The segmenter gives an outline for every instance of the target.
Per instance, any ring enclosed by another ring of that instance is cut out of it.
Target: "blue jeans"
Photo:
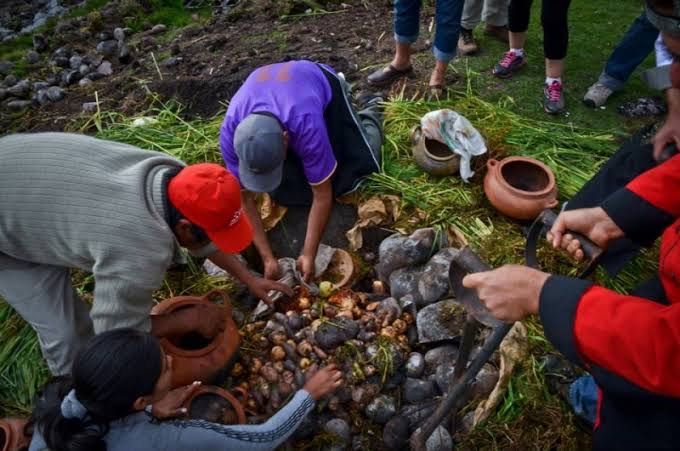
[[[573,409],[576,415],[587,421],[591,424],[594,424],[597,413],[597,401],[598,399],[597,386],[592,376],[588,375],[577,378],[569,387],[569,402]]]
[[[623,89],[625,83],[635,69],[654,49],[654,43],[659,34],[659,30],[650,23],[644,11],[641,15],[635,19],[621,40],[607,60],[605,68],[600,76],[598,81],[613,91],[617,91]]]
[[[460,29],[460,24],[464,0],[437,0],[435,17],[436,28],[433,52],[436,59],[447,63],[456,55],[457,45]],[[421,0],[395,0],[395,18],[394,22],[395,40],[402,44],[412,44],[418,39],[420,18]]]

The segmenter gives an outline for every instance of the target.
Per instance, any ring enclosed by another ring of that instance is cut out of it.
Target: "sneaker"
[[[562,112],[565,107],[565,102],[562,84],[558,81],[553,81],[551,85],[545,84],[544,89],[544,110],[550,114],[557,114]]]
[[[458,51],[460,55],[465,56],[474,54],[478,52],[479,48],[473,34],[473,30],[468,30],[461,27],[458,42]]]
[[[526,60],[524,56],[517,55],[514,51],[507,51],[502,58],[499,63],[497,63],[493,70],[493,75],[500,78],[507,78],[511,77],[514,73],[526,64]]]
[[[598,107],[603,106],[614,91],[609,88],[600,82],[596,82],[589,88],[583,99],[584,104],[590,107],[594,108]]]

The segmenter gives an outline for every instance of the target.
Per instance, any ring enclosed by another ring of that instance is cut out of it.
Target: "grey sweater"
[[[145,412],[141,412],[111,423],[109,431],[105,438],[108,451],[218,451],[222,450],[235,451],[245,450],[250,451],[261,451],[274,450],[291,436],[315,405],[314,401],[306,390],[299,390],[290,402],[288,403],[265,423],[258,425],[222,425],[200,420],[184,420],[158,421]],[[39,431],[33,435],[29,451],[47,451],[46,443]]]
[[[131,327],[146,331],[151,329],[149,314],[152,303],[151,292],[160,286],[165,271],[179,248],[174,235],[166,223],[162,187],[163,174],[169,169],[183,166],[182,162],[167,155],[113,142],[100,140],[82,135],[62,133],[40,133],[0,137],[0,252],[23,261],[80,269],[93,272],[95,280],[94,302],[91,315],[96,333],[118,327]]]

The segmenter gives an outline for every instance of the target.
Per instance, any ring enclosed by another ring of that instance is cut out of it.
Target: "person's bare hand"
[[[318,400],[328,394],[332,393],[342,384],[343,380],[342,372],[338,369],[336,365],[332,364],[317,371],[306,383],[303,388],[309,393],[314,400]]]
[[[602,249],[606,249],[610,241],[624,236],[623,232],[601,207],[595,207],[565,211],[559,214],[551,229],[547,234],[547,238],[554,248],[561,248],[565,250],[577,260],[581,260],[584,255],[579,242],[568,232],[571,231],[579,233],[587,237]]]
[[[656,161],[660,161],[661,153],[666,146],[671,143],[675,143],[676,147],[680,148],[680,113],[669,114],[664,125],[660,128],[652,139],[654,157]]]
[[[278,260],[272,257],[264,259],[264,278],[271,280],[277,280],[280,276],[280,269]]]
[[[190,385],[178,388],[170,391],[159,401],[153,404],[151,410],[153,416],[159,419],[167,419],[171,418],[182,417],[186,415],[187,411],[183,406],[190,397],[201,387],[201,381],[195,381]]]
[[[303,254],[298,257],[297,261],[297,265],[298,269],[302,275],[304,281],[308,282],[314,277],[315,273],[315,266],[314,261],[316,257]]]
[[[293,289],[286,285],[275,281],[259,277],[254,277],[249,281],[248,286],[249,290],[253,296],[271,305],[273,302],[269,296],[268,293],[273,290],[281,292],[288,296],[293,296]]]
[[[463,280],[463,285],[468,288],[475,289],[479,298],[484,304],[494,317],[502,321],[511,322],[518,321],[529,315],[538,313],[539,300],[542,287],[549,276],[549,274],[525,266],[513,265],[506,265],[494,270],[478,273],[468,274]]]

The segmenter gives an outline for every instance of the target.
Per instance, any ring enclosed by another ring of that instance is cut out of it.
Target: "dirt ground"
[[[365,76],[390,61],[393,50],[392,27],[392,8],[387,1],[366,2],[352,1],[336,6],[327,13],[318,13],[282,18],[268,6],[266,0],[242,0],[228,14],[216,15],[206,24],[195,23],[179,30],[170,30],[163,35],[150,37],[147,32],[136,33],[129,41],[135,57],[127,66],[114,63],[114,74],[85,87],[69,86],[66,100],[30,111],[22,116],[0,115],[0,126],[17,131],[62,131],[73,119],[83,116],[81,103],[95,101],[95,91],[103,110],[132,114],[149,106],[149,92],[158,93],[162,99],[175,99],[184,105],[186,116],[210,117],[225,109],[225,104],[252,70],[260,65],[293,59],[309,59],[328,64],[344,74],[358,92],[365,88]],[[422,40],[415,48],[416,53],[427,52],[428,58],[417,58],[415,62],[418,78],[407,81],[409,93],[425,90],[430,67],[417,67],[419,59],[430,65],[428,33],[432,11],[422,15]],[[80,52],[93,54],[98,39],[94,36],[90,39],[64,42]],[[103,29],[111,31],[121,24],[121,17],[105,11]],[[162,63],[172,56],[180,59],[176,65],[168,67]],[[54,39],[51,51],[63,43]],[[404,86],[396,86],[394,90],[401,90]]]

